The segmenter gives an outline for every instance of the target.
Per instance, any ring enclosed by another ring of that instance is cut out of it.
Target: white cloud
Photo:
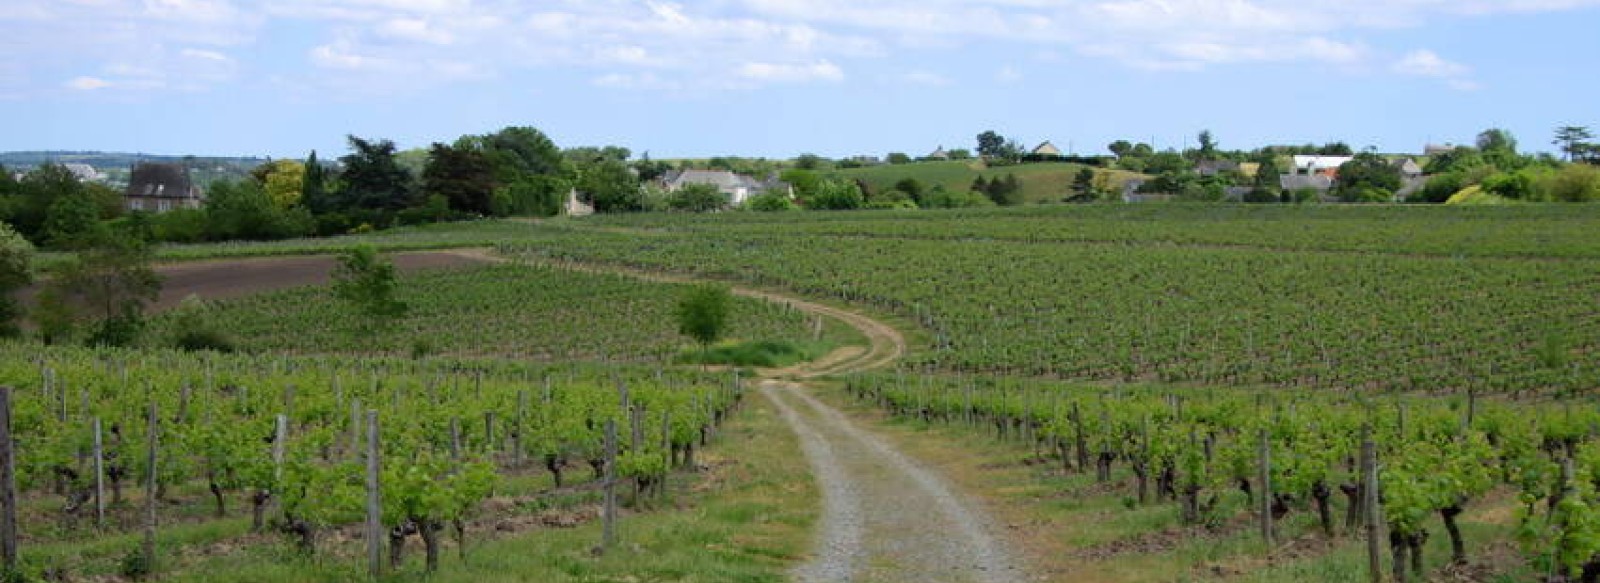
[[[187,48],[181,50],[179,54],[184,57],[217,63],[232,63],[233,60],[221,52],[199,49]]]
[[[1461,64],[1446,60],[1430,50],[1417,50],[1409,53],[1393,64],[1392,68],[1395,72],[1408,75],[1443,78],[1456,78],[1470,73],[1470,69]]]
[[[752,62],[744,63],[737,68],[737,75],[744,79],[761,82],[800,83],[817,81],[838,82],[844,80],[844,73],[839,67],[828,61],[818,61],[813,63],[803,64]]]
[[[975,47],[1003,47],[1047,60],[1090,57],[1144,69],[1191,71],[1253,63],[1293,63],[1437,78],[1460,88],[1472,84],[1470,70],[1452,74],[1418,72],[1464,67],[1429,53],[1404,55],[1397,64],[1381,60],[1390,51],[1369,46],[1364,37],[1455,19],[1600,7],[1600,0],[721,0],[264,0],[7,0],[0,21],[8,36],[0,65],[17,71],[0,78],[0,91],[15,93],[30,82],[34,93],[62,90],[51,82],[83,67],[139,62],[161,73],[139,79],[164,81],[169,89],[201,89],[237,80],[253,58],[282,57],[283,51],[321,68],[368,74],[361,84],[415,86],[489,77],[522,69],[553,67],[577,69],[599,86],[660,89],[667,79],[693,79],[693,85],[723,89],[800,82],[840,82],[855,61]],[[310,50],[259,36],[269,23],[286,21],[314,32]],[[441,73],[440,80],[392,75],[403,66]],[[940,75],[914,71],[904,80],[937,84]],[[1021,75],[1009,66],[993,74],[1001,82],[1016,82]],[[314,86],[325,81],[307,72],[294,82]],[[122,90],[129,87],[120,76],[101,75]]]
[[[433,27],[428,21],[418,18],[396,18],[385,21],[377,29],[379,35],[393,39],[418,42],[437,45],[450,45],[454,40],[454,35],[447,31]]]
[[[905,74],[901,77],[903,81],[913,84],[931,87],[941,87],[951,85],[953,81],[948,77],[935,73],[924,71],[914,71]]]
[[[1472,70],[1468,66],[1448,60],[1429,50],[1419,49],[1406,54],[1391,65],[1391,71],[1403,75],[1441,79],[1447,86],[1459,91],[1473,91],[1481,89],[1481,84],[1471,79]]]
[[[995,74],[995,80],[1005,84],[1017,83],[1023,79],[1023,74],[1017,69],[1010,65],[1004,65]]]
[[[364,71],[387,70],[392,68],[392,63],[385,59],[358,54],[345,41],[319,46],[311,50],[310,57],[313,63],[324,68],[352,71]]]
[[[80,76],[69,81],[64,85],[68,88],[81,91],[92,91],[107,88],[113,85],[111,82],[96,77],[86,76]]]

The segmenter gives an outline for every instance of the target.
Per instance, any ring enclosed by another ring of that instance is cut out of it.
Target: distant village
[[[989,204],[981,199],[959,199],[956,204],[926,204],[922,189],[984,191],[1002,183],[999,173],[1006,172],[1010,186],[1044,179],[1042,173],[1026,174],[1020,182],[1012,173],[1043,165],[1078,168],[1076,175],[1051,174],[1052,185],[1032,184],[1032,192],[1056,192],[1060,195],[1029,199],[989,197],[994,204],[1089,201],[1143,203],[1191,200],[1218,202],[1435,202],[1474,189],[1504,198],[1536,200],[1533,192],[1516,192],[1517,184],[1532,185],[1540,174],[1554,172],[1563,162],[1548,154],[1517,154],[1515,138],[1504,130],[1486,130],[1472,146],[1429,144],[1419,154],[1381,154],[1355,151],[1343,144],[1266,147],[1250,151],[1221,151],[1209,132],[1201,132],[1197,148],[1157,151],[1148,144],[1118,141],[1108,145],[1106,155],[1081,155],[1065,152],[1048,139],[1029,149],[990,130],[978,135],[976,149],[936,147],[921,157],[899,153],[828,158],[807,154],[791,160],[727,157],[702,160],[649,160],[647,155],[634,160],[624,147],[582,148],[562,151],[581,175],[590,163],[620,165],[623,180],[648,196],[668,198],[691,189],[718,193],[721,204],[693,205],[693,210],[745,207],[760,197],[781,199],[783,205],[816,208],[888,208]],[[208,186],[215,180],[261,179],[272,159],[204,159],[167,157],[107,168],[79,160],[57,163],[81,182],[100,184],[121,193],[125,211],[157,213],[205,207]],[[691,206],[641,202],[615,203],[600,199],[586,178],[569,179],[555,212],[574,216],[621,210],[685,210]],[[1557,141],[1572,162],[1600,160],[1585,128],[1560,128]],[[813,203],[818,185],[841,180],[854,183],[859,202],[844,206],[825,206]],[[971,186],[940,184],[926,177],[925,165],[960,163],[978,178]],[[431,152],[415,150],[392,154],[422,188]],[[1507,187],[1495,181],[1499,175],[1522,177]],[[1449,180],[1435,181],[1433,192],[1419,198],[1437,175],[1448,175]],[[26,164],[11,168],[18,181],[25,175]],[[320,163],[337,173],[339,161]],[[898,181],[886,187],[884,175]],[[1359,178],[1350,176],[1353,167],[1362,173]],[[1371,180],[1358,189],[1351,184]],[[49,155],[34,156],[48,163]]]

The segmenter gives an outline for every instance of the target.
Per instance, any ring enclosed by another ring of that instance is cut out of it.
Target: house
[[[1315,190],[1320,195],[1329,192],[1332,188],[1334,180],[1330,175],[1318,173],[1319,174],[1288,174],[1280,175],[1280,188],[1286,192],[1295,192],[1305,190]]]
[[[1063,154],[1061,150],[1055,146],[1049,141],[1045,141],[1031,151],[1031,154],[1037,156],[1062,156]]]
[[[1458,146],[1450,143],[1446,143],[1442,145],[1434,144],[1426,144],[1424,148],[1423,155],[1429,157],[1436,156],[1453,152]]]
[[[941,146],[927,156],[927,159],[936,160],[947,161],[951,159],[950,154]]]
[[[124,193],[126,208],[131,211],[165,212],[179,208],[198,209],[204,204],[203,192],[190,179],[187,168],[181,164],[140,162],[132,168],[128,186]]]
[[[90,165],[81,163],[67,163],[61,165],[70,172],[81,182],[96,182],[104,179],[106,177]]]
[[[728,197],[731,205],[736,206],[741,205],[751,197],[774,190],[793,195],[791,186],[779,180],[775,174],[762,181],[758,181],[751,177],[723,170],[685,170],[670,172],[662,177],[662,186],[669,192],[674,192],[689,184],[709,184]]]
[[[1401,175],[1402,187],[1395,192],[1397,200],[1405,201],[1413,194],[1421,190],[1426,185],[1426,178],[1421,167],[1413,159],[1408,158],[1394,162]]]
[[[1423,175],[1423,169],[1412,158],[1406,158],[1393,163],[1400,172],[1403,179],[1408,180],[1421,178]]]
[[[1331,178],[1336,177],[1340,166],[1353,160],[1354,156],[1295,155],[1293,161],[1295,174],[1302,175],[1324,175]]]
[[[1206,160],[1198,163],[1196,167],[1196,173],[1203,177],[1210,177],[1225,173],[1236,173],[1240,171],[1240,164],[1229,160]]]
[[[576,189],[571,189],[568,196],[563,209],[563,214],[572,217],[580,217],[593,215],[595,211],[593,206],[580,200]]]

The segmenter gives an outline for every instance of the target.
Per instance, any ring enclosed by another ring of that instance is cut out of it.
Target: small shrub
[[[233,339],[221,331],[207,327],[198,329],[182,330],[178,332],[174,341],[174,347],[188,351],[213,351],[223,353],[233,353],[237,348]]]
[[[145,323],[141,315],[131,311],[120,315],[102,320],[94,325],[86,342],[89,346],[104,347],[131,347],[137,343],[143,331]]]
[[[429,338],[417,338],[413,340],[410,353],[411,358],[415,360],[423,359],[433,355],[437,352],[437,347]]]
[[[725,365],[743,367],[759,367],[770,368],[786,366],[806,359],[812,355],[806,350],[789,342],[777,341],[757,341],[724,345],[685,353],[679,360],[685,364]]]
[[[120,559],[118,569],[119,574],[129,579],[138,580],[143,580],[149,577],[153,572],[153,566],[146,559],[141,548],[134,548]]]
[[[23,571],[14,567],[0,566],[0,583],[26,583],[32,579]]]

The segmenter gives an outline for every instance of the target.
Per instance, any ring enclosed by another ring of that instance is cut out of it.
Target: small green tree
[[[693,183],[684,186],[666,196],[666,201],[668,208],[675,211],[694,212],[708,212],[718,210],[728,206],[729,198],[714,185]]]
[[[333,274],[333,288],[336,296],[351,303],[364,314],[376,318],[393,318],[403,316],[409,307],[393,297],[396,287],[395,268],[392,262],[379,256],[375,248],[369,245],[361,245],[339,257],[339,264]]]
[[[32,279],[31,264],[34,249],[30,243],[6,223],[0,222],[0,337],[15,337],[21,333],[16,323],[21,311],[13,294],[18,289],[30,283]]]
[[[1070,186],[1065,200],[1069,202],[1088,202],[1097,199],[1095,186],[1096,172],[1091,168],[1084,166],[1075,176]]]
[[[856,184],[847,180],[830,179],[822,182],[815,193],[804,201],[807,208],[817,210],[847,210],[861,208],[865,203],[865,198],[860,187]]]
[[[722,337],[728,323],[732,297],[730,291],[725,287],[710,285],[693,287],[679,302],[676,312],[681,333],[695,340],[704,349]]]
[[[771,191],[749,198],[744,205],[747,209],[760,212],[778,212],[794,210],[797,208],[785,192],[777,191]]]
[[[41,332],[55,333],[57,321],[70,322],[71,317],[52,312],[66,309],[68,297],[85,306],[95,323],[91,326],[88,342],[93,345],[128,346],[136,343],[143,330],[145,305],[156,300],[161,290],[161,278],[151,266],[152,254],[145,242],[108,230],[78,252],[77,258],[60,269],[50,283],[48,290],[52,297],[61,299],[61,305],[47,304],[41,297],[41,320],[52,320],[49,326],[40,321]]]

